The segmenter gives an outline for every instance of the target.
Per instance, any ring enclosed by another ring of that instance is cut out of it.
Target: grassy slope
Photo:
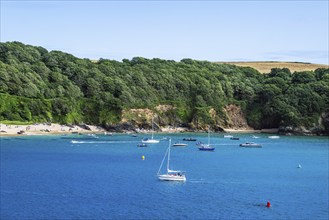
[[[296,71],[313,71],[318,68],[329,68],[329,66],[328,65],[316,64],[309,63],[295,62],[273,62],[267,61],[269,62],[216,62],[219,63],[223,63],[232,64],[238,66],[247,67],[251,67],[258,70],[259,72],[264,73],[268,73],[270,72],[272,68],[289,68],[292,73]]]

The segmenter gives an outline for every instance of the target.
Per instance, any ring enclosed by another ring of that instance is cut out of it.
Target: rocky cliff
[[[212,108],[207,111],[211,125],[208,124],[199,117],[195,117],[189,122],[185,122],[181,119],[180,119],[176,113],[176,107],[169,105],[159,105],[152,109],[146,108],[123,110],[121,116],[121,121],[117,124],[107,125],[105,128],[109,131],[119,132],[126,131],[132,131],[151,130],[153,125],[153,129],[157,131],[206,131],[210,125],[212,130],[222,132],[226,130],[235,130],[244,131],[253,130],[253,128],[248,125],[245,115],[239,106],[231,104],[224,107],[221,113]],[[302,127],[303,126],[297,127],[289,126],[281,127],[277,130],[280,134],[289,135],[329,135],[329,112],[325,112],[321,116],[317,125],[310,128]]]
[[[190,131],[194,131],[207,130],[209,125],[201,119],[197,117],[193,118],[190,122],[185,122],[179,118],[175,111],[176,107],[169,105],[159,105],[152,109],[147,108],[135,109],[123,110],[121,115],[121,119],[120,123],[113,125],[108,125],[105,129],[112,131],[134,130],[139,129],[152,129],[152,122],[153,124],[153,129],[159,131],[165,130],[169,127],[173,128],[182,127],[186,130]],[[223,109],[222,113],[218,113],[212,108],[207,112],[211,122],[211,129],[218,131],[224,131],[224,129],[252,130],[252,128],[248,125],[244,114],[239,106],[235,105],[228,105]]]
[[[232,105],[232,104],[224,107],[224,112],[226,115],[227,120],[225,122],[225,128],[229,129],[246,130],[250,130],[254,129],[250,127],[247,123],[246,118],[240,107],[236,105]]]
[[[280,127],[278,132],[282,134],[289,135],[329,135],[329,112],[323,112],[319,118],[318,123],[308,128],[301,126],[295,127],[297,126],[284,126]]]

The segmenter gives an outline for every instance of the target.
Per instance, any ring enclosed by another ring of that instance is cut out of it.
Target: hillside
[[[257,70],[261,73],[270,73],[272,68],[286,68],[290,69],[291,72],[312,71],[313,71],[319,68],[329,68],[329,66],[328,65],[299,62],[274,62],[269,61],[267,62],[263,61],[265,62],[217,62],[215,63],[224,64],[232,64],[237,66],[246,67],[251,67]]]
[[[273,68],[268,74],[262,74],[254,68],[185,59],[178,62],[172,60],[148,59],[141,57],[135,57],[131,60],[125,59],[121,62],[103,59],[93,62],[88,59],[80,59],[70,54],[59,51],[49,51],[41,47],[28,45],[18,42],[0,43],[0,120],[27,122],[49,122],[67,124],[74,124],[85,123],[93,125],[98,125],[108,128],[150,128],[150,117],[156,117],[156,123],[162,126],[184,127],[195,130],[211,128],[217,130],[222,130],[226,128],[249,128],[260,129],[284,127],[302,127],[318,134],[329,132],[329,68],[319,68],[313,71],[308,71],[292,73],[288,68]]]

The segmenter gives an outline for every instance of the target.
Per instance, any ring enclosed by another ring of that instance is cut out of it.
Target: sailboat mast
[[[208,145],[210,145],[210,129],[208,127]]]
[[[169,171],[170,155],[171,141],[171,137],[169,140],[168,154],[167,168],[167,171]]]

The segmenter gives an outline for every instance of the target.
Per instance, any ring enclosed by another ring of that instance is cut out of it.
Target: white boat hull
[[[161,174],[163,175],[158,175],[159,180],[164,181],[186,181],[186,179],[185,175],[179,176],[180,175],[165,174]]]
[[[142,140],[142,143],[149,144],[155,144],[161,142],[159,140],[151,139],[147,140]]]
[[[234,136],[232,135],[224,135],[224,138],[232,138]]]
[[[181,143],[177,143],[172,145],[174,147],[186,147],[187,145],[188,144]]]

